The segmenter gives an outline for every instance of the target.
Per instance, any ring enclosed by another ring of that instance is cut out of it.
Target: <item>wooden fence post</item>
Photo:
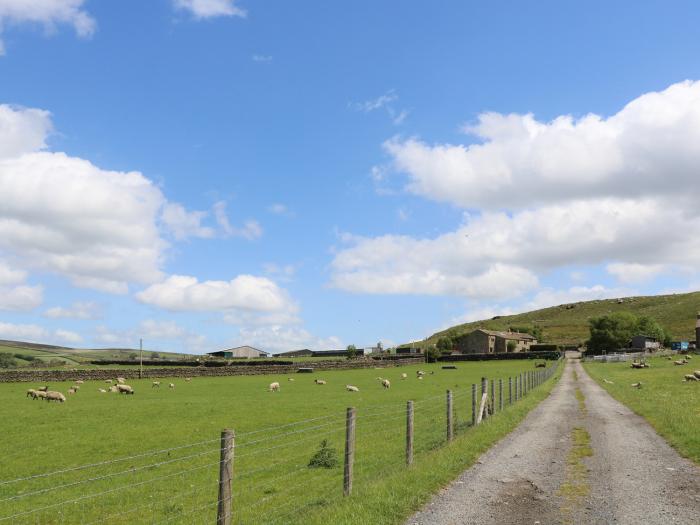
[[[447,426],[446,433],[448,443],[453,440],[454,434],[453,408],[453,396],[451,390],[447,390],[446,395]]]
[[[217,525],[230,525],[232,517],[232,482],[235,434],[233,430],[229,429],[224,429],[221,434],[221,440],[220,461],[217,519]]]
[[[491,407],[491,414],[495,413],[496,409],[495,396],[495,380],[492,379],[490,382],[490,387]]]
[[[406,438],[406,463],[409,467],[413,461],[413,451],[414,429],[414,408],[413,401],[409,400],[407,403]]]
[[[472,426],[476,425],[476,411],[477,403],[476,399],[477,393],[477,388],[476,384],[472,384],[471,388],[472,398]]]
[[[482,399],[486,396],[488,398],[488,381],[486,378],[482,377],[481,382],[481,389],[480,391]],[[479,419],[479,415],[481,415],[481,417],[488,417],[488,408],[482,416],[481,414],[482,410],[480,410],[480,414],[478,414],[477,419]],[[487,400],[487,406],[488,404],[488,399]]]
[[[519,374],[515,376],[515,402],[519,401],[520,397],[520,387]]]
[[[509,391],[508,395],[509,399],[508,404],[512,406],[513,400],[513,384],[512,377],[508,377],[508,385]]]
[[[344,469],[343,490],[344,496],[348,496],[352,493],[353,471],[355,444],[355,421],[356,411],[354,407],[347,408],[346,417],[346,431],[345,448]]]
[[[499,378],[499,411],[502,411],[504,407],[503,390],[503,380]]]

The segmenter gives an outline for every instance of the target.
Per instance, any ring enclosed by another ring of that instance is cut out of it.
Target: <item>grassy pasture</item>
[[[637,414],[642,416],[682,455],[700,464],[700,382],[682,382],[683,376],[700,368],[700,356],[694,355],[689,364],[680,366],[674,365],[672,361],[662,357],[646,360],[652,366],[647,369],[631,369],[629,363],[601,363],[585,362],[584,366],[588,373],[615,398],[626,405]],[[629,385],[642,381],[642,389],[633,388]],[[613,384],[604,383],[603,379],[610,380]]]
[[[468,465],[495,440],[506,434],[547,391],[543,387],[486,424],[460,435],[471,419],[471,385],[484,377],[505,379],[505,404],[508,398],[507,378],[534,367],[532,361],[503,361],[483,363],[458,363],[458,370],[441,370],[439,364],[387,369],[331,371],[307,375],[194,378],[190,384],[174,378],[175,389],[169,389],[165,378],[161,389],[151,388],[150,380],[132,381],[136,395],[100,394],[103,382],[88,382],[64,404],[52,404],[23,397],[30,384],[0,384],[0,402],[3,407],[3,436],[0,452],[0,523],[99,523],[117,519],[137,523],[213,523],[216,510],[220,430],[228,426],[237,432],[234,483],[235,523],[312,523],[333,516],[332,523],[397,523],[434,491]],[[350,405],[358,408],[354,497],[342,499],[343,455],[345,409]],[[415,466],[409,470],[404,467],[405,401],[415,400]],[[341,466],[333,469],[308,469],[307,463],[324,438],[337,451]],[[445,448],[445,389],[453,389],[458,438]],[[111,462],[46,476],[42,474],[105,461]],[[384,390],[375,377],[389,377],[393,388]],[[267,392],[270,381],[280,381],[281,393]],[[420,367],[430,373],[422,380],[416,380],[415,373]],[[346,383],[360,387],[359,394],[345,391]],[[70,384],[51,384],[51,388],[65,392]],[[313,384],[314,377],[328,380],[324,387]],[[7,480],[37,476],[9,484]],[[406,381],[399,378],[403,371],[410,375]]]

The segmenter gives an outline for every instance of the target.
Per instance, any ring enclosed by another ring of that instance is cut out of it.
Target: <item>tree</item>
[[[440,358],[440,352],[436,346],[437,345],[430,345],[426,350],[426,361],[430,363],[438,361],[437,360],[439,356]]]
[[[138,356],[138,354],[134,352],[133,352],[129,354],[129,359],[132,360],[136,360],[136,359]]]
[[[353,346],[352,344],[347,346],[347,358],[350,359],[355,358],[357,354],[357,349],[354,344]]]
[[[454,348],[454,343],[451,337],[444,336],[439,338],[435,346],[439,350],[441,354],[447,354],[451,353]]]
[[[589,320],[590,328],[590,338],[587,342],[588,353],[599,354],[605,351],[613,351],[628,348],[631,338],[637,335],[644,335],[656,338],[666,344],[670,338],[667,332],[653,319],[646,316],[637,316],[629,312],[618,312]]]
[[[158,352],[154,352],[151,354],[151,358],[154,359],[160,359],[161,356],[160,355]]]
[[[17,364],[15,360],[11,354],[2,352],[4,353],[0,353],[0,368],[14,368]]]
[[[508,354],[509,353],[513,353],[516,350],[517,346],[517,345],[516,341],[512,340],[508,340],[506,345]]]

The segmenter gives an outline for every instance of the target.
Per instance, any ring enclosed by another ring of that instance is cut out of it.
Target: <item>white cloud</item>
[[[172,311],[215,311],[236,310],[272,313],[286,311],[296,311],[296,306],[291,301],[286,292],[269,279],[250,275],[240,275],[229,281],[207,281],[199,282],[195,277],[174,275],[160,283],[154,284],[135,295],[141,302]]]
[[[52,125],[49,111],[5,105],[0,105],[0,154],[0,159],[16,157],[26,153],[42,150],[46,147],[46,138],[52,130]]]
[[[618,281],[624,284],[639,283],[645,283],[664,271],[664,265],[658,264],[617,263],[612,263],[607,266],[608,273],[615,276]]]
[[[230,237],[242,237],[249,240],[253,240],[262,236],[263,231],[262,228],[256,220],[247,220],[242,227],[236,227],[231,225],[226,214],[226,204],[224,201],[220,201],[214,204],[214,212],[217,222],[221,228],[225,236]]]
[[[366,293],[412,293],[458,295],[476,298],[515,298],[535,287],[542,272],[569,266],[604,266],[624,284],[648,279],[673,267],[692,268],[700,264],[700,214],[696,167],[700,162],[700,82],[685,82],[639,97],[609,119],[590,114],[577,120],[565,115],[547,123],[537,122],[532,115],[483,114],[471,129],[485,142],[471,145],[428,145],[415,139],[392,139],[385,144],[395,167],[409,177],[408,189],[417,194],[472,210],[456,230],[430,238],[387,235],[371,238],[345,236],[351,245],[338,251],[332,264],[332,285],[347,290]],[[386,170],[378,168],[374,178],[385,182]]]
[[[288,213],[288,209],[286,205],[279,203],[275,203],[269,206],[268,206],[267,210],[271,213],[281,215]]]
[[[4,262],[0,261],[0,286],[4,286],[20,284],[24,282],[27,276],[27,272],[22,270],[18,270],[11,267]]]
[[[616,114],[608,118],[592,114],[577,119],[567,114],[547,122],[537,121],[533,115],[486,113],[480,115],[475,125],[465,127],[466,131],[475,135],[482,142],[469,145],[436,144],[431,146],[417,139],[393,139],[385,143],[385,148],[392,158],[395,168],[407,175],[411,192],[439,201],[449,202],[465,208],[500,209],[522,209],[538,204],[603,197],[635,198],[655,194],[679,196],[697,185],[696,167],[700,161],[700,82],[685,81],[671,86],[664,91],[645,94],[632,101]]]
[[[163,209],[161,219],[166,227],[173,235],[176,239],[181,240],[191,237],[210,238],[214,236],[214,230],[201,224],[206,217],[208,213],[200,211],[188,211],[181,204],[175,203],[168,203]]]
[[[65,24],[72,25],[77,34],[82,37],[89,37],[94,33],[96,26],[95,20],[82,8],[85,0],[42,0],[38,1],[24,0],[0,0],[0,28],[27,23],[42,25],[47,32],[54,32],[58,24]],[[4,54],[4,46],[0,39],[0,54]]]
[[[39,285],[35,286],[22,285],[13,287],[0,287],[0,310],[13,311],[29,311],[41,305],[43,301],[43,287]]]
[[[102,317],[102,309],[97,303],[88,301],[84,302],[75,302],[69,308],[61,307],[54,307],[47,309],[44,315],[50,318],[67,318],[89,320],[98,319]]]
[[[78,334],[74,332],[66,330],[58,329],[54,332],[54,337],[59,340],[65,343],[74,344],[82,342],[83,338]]]
[[[273,59],[274,58],[270,55],[265,55],[255,54],[251,57],[254,62],[270,63]]]
[[[186,10],[198,19],[203,19],[221,16],[228,16],[247,17],[247,12],[236,5],[236,0],[173,0],[173,4],[177,9]]]
[[[393,124],[398,125],[402,124],[409,114],[407,109],[398,110],[395,106],[399,99],[394,89],[388,91],[384,94],[376,98],[360,102],[353,102],[349,106],[356,111],[368,113],[378,110],[384,110],[391,120]]]
[[[175,339],[185,337],[188,331],[173,321],[160,321],[148,319],[141,322],[136,330],[136,332],[144,337],[163,339]]]

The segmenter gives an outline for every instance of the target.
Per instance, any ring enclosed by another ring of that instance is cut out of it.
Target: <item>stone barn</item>
[[[530,350],[530,346],[537,343],[536,338],[531,335],[526,333],[497,331],[482,329],[477,329],[470,333],[459,337],[455,339],[455,345],[458,352],[467,354],[492,353],[524,352]],[[513,348],[509,350],[509,345]]]

